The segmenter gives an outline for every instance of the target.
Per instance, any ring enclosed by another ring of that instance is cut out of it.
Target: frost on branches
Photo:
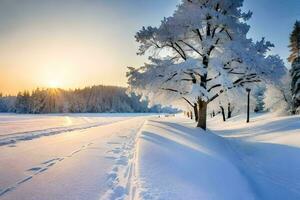
[[[266,57],[266,63],[265,61],[266,66],[264,68],[267,70],[269,70],[267,74],[268,74],[265,84],[266,85],[266,89],[264,101],[265,105],[265,109],[270,111],[275,112],[279,115],[286,114],[288,114],[291,109],[290,107],[291,103],[290,79],[290,77],[287,69],[284,64],[283,60],[278,56],[271,56],[273,55]]]
[[[244,0],[182,0],[172,16],[162,20],[159,27],[144,27],[135,35],[136,39],[140,44],[138,54],[142,55],[147,52],[152,54],[148,64],[136,69],[130,67],[127,74],[129,86],[129,90],[143,96],[153,103],[157,102],[168,105],[171,104],[181,108],[189,106],[193,109],[196,114],[198,123],[197,126],[206,129],[206,124],[207,106],[221,95],[227,93],[250,84],[259,82],[263,79],[268,78],[268,70],[264,71],[266,52],[274,45],[263,39],[256,43],[246,37],[250,27],[245,23],[252,15],[251,11],[246,13],[240,11]]]

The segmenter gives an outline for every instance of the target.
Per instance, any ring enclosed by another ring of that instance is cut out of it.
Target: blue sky
[[[38,86],[44,87],[55,85],[66,88],[82,87],[88,85],[99,84],[126,86],[126,66],[140,66],[147,58],[136,56],[137,45],[133,35],[144,25],[158,25],[163,16],[169,16],[175,8],[179,0],[0,0],[0,92],[9,93],[15,93],[19,90],[32,89]],[[249,35],[256,40],[264,36],[276,45],[273,52],[279,54],[285,61],[288,54],[288,38],[295,20],[300,18],[300,0],[245,0],[244,9],[253,11],[253,16],[249,23],[251,27]]]
[[[289,52],[288,48],[289,40],[289,35],[292,30],[293,25],[296,20],[300,20],[300,0],[245,0],[244,7],[245,10],[251,10],[253,13],[252,19],[248,22],[251,26],[249,36],[257,40],[262,37],[266,37],[266,39],[274,43],[275,47],[273,53],[279,54],[284,60],[286,63],[287,67],[290,67],[286,60],[288,56]]]

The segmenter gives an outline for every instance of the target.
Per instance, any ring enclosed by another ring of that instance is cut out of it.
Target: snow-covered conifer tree
[[[292,81],[291,79],[291,83],[292,101],[293,99],[292,106],[292,112],[294,113],[299,112],[300,102],[300,22],[296,20],[294,27],[294,28],[290,36],[290,45],[289,45],[291,53],[288,59],[288,61],[292,63],[291,73]]]
[[[292,80],[291,81],[291,89],[292,95],[293,107],[292,112],[295,113],[300,113],[300,57],[299,57],[295,59],[294,60],[292,64],[291,73]]]
[[[293,30],[290,36],[290,44],[289,46],[291,54],[290,55],[288,59],[288,61],[292,63],[294,60],[300,56],[300,22],[298,21],[296,21],[294,25],[294,26]]]

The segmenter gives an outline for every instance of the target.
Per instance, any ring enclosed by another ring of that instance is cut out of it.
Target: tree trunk
[[[198,120],[197,127],[201,128],[205,130],[206,130],[206,126],[207,114],[207,102],[200,100],[198,100]]]
[[[226,120],[224,107],[222,106],[220,106],[223,119],[224,123]]]
[[[232,117],[232,110],[231,105],[232,104],[228,103],[228,116],[227,117],[228,119]]]
[[[197,104],[195,103],[193,108],[194,108],[195,121],[198,122],[198,111]]]
[[[197,127],[201,128],[204,130],[206,130],[207,126],[206,127],[207,115],[207,108],[208,102],[206,102],[202,100],[199,98],[198,101],[198,120]],[[209,63],[209,57],[210,53],[212,49],[210,49],[207,54],[208,56],[204,56],[202,62],[205,70],[206,68],[207,70]],[[206,89],[207,83],[207,73],[205,73],[205,74],[201,76],[200,86]],[[208,30],[207,33],[209,36],[210,32],[210,24],[209,27],[206,29]]]

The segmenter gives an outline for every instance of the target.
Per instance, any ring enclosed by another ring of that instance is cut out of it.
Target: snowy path
[[[99,199],[101,196],[114,197],[125,195],[129,187],[128,182],[130,179],[129,169],[133,154],[136,137],[139,130],[141,128],[147,117],[133,117],[119,122],[92,128],[65,133],[36,139],[18,143],[15,147],[4,146],[0,147],[0,199],[44,200],[63,199],[68,199],[72,200],[81,199]],[[123,180],[116,179],[121,176],[126,178]]]

